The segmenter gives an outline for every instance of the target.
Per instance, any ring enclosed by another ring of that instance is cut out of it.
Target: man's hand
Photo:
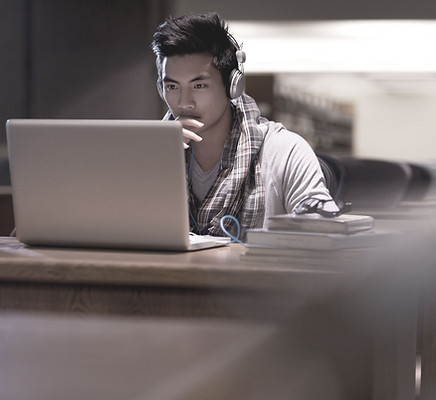
[[[201,129],[204,125],[203,123],[195,119],[181,116],[176,118],[175,120],[181,122],[183,129],[183,144],[185,149],[189,148],[188,143],[192,140],[196,142],[200,142],[203,138],[192,131],[194,129]]]

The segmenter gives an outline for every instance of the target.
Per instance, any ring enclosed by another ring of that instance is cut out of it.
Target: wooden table
[[[345,277],[338,270],[301,268],[301,266],[251,264],[240,262],[240,256],[245,248],[236,244],[230,246],[194,252],[146,252],[25,247],[13,238],[0,238],[0,308],[4,309],[130,315],[147,315],[187,317],[228,317],[266,319],[286,319],[307,298],[315,299],[335,290]]]
[[[275,345],[292,358],[283,361],[292,376],[302,378],[307,394],[319,387],[324,390],[322,399],[413,399],[415,392],[416,324],[417,289],[419,285],[414,283],[407,268],[393,270],[390,262],[369,252],[353,265],[333,265],[313,267],[309,260],[284,263],[246,262],[241,257],[244,247],[236,245],[190,253],[168,253],[48,248],[26,248],[12,238],[1,238],[0,243],[0,310],[46,311],[72,315],[78,314],[108,316],[187,318],[242,321],[279,324],[279,338],[271,342],[274,354],[279,353]]]

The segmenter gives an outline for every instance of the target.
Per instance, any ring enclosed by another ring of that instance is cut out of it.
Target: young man
[[[185,144],[190,196],[189,200],[192,231],[203,234],[224,235],[220,225],[222,217],[230,215],[239,222],[241,230],[240,239],[244,240],[247,229],[267,226],[268,217],[275,214],[291,213],[305,202],[318,202],[333,211],[338,210],[325,185],[324,177],[316,156],[306,141],[295,133],[288,131],[283,125],[263,118],[254,100],[242,91],[244,77],[238,66],[246,59],[223,21],[216,13],[170,18],[159,26],[153,38],[152,48],[155,54],[158,73],[157,88],[169,109],[164,119],[176,119],[182,123]],[[225,218],[223,222],[226,229],[234,235],[237,231],[237,222],[232,218]]]

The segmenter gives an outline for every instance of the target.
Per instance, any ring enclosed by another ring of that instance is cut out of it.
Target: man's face
[[[189,118],[197,120],[204,124],[203,128],[191,129],[201,135],[205,133],[210,129],[218,126],[223,119],[224,114],[230,109],[230,102],[226,94],[226,89],[222,79],[221,74],[213,64],[211,55],[204,53],[165,57],[162,67],[163,97],[174,117],[183,120],[183,118]]]

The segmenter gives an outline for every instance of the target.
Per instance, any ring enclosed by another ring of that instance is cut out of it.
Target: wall
[[[354,150],[356,155],[364,157],[371,157],[410,161],[427,162],[436,162],[436,97],[414,96],[377,96],[373,97],[362,97],[355,103]]]
[[[31,115],[40,117],[123,118],[145,118],[156,114],[156,103],[148,88],[154,86],[155,74],[152,54],[149,48],[153,25],[157,24],[159,7],[154,7],[152,2],[95,0],[91,2],[59,1],[41,1],[32,2],[32,33],[31,42],[32,50]]]
[[[27,116],[28,98],[26,95],[27,87],[26,48],[26,16],[25,1],[15,0],[17,1],[0,1],[0,51],[1,51],[0,64],[0,144],[5,141],[4,132],[4,124],[7,118]]]
[[[0,63],[0,118],[1,122],[0,145],[5,142],[4,124],[7,118],[22,117],[47,118],[159,118],[162,113],[162,103],[155,89],[156,76],[154,58],[150,48],[151,39],[155,28],[168,13],[166,1],[113,0],[74,1],[68,0],[1,0],[0,5],[0,47],[2,55]]]

